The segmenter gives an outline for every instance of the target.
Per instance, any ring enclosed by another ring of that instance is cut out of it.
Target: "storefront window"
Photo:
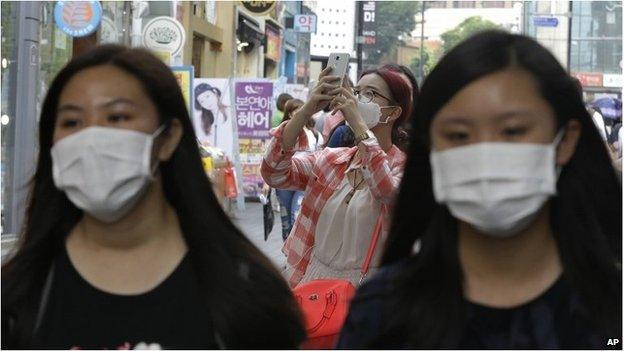
[[[618,1],[601,1],[589,2],[573,1],[572,6],[572,34],[570,51],[571,57],[571,70],[581,72],[621,73],[622,49],[622,4]]]

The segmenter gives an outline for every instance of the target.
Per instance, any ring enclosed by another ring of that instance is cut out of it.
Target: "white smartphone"
[[[328,64],[327,62],[328,67],[333,67],[329,75],[338,76],[342,79],[340,80],[341,86],[346,73],[349,66],[349,61],[350,57],[349,53],[331,53],[328,59]]]

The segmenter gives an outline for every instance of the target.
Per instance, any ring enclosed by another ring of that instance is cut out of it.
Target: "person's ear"
[[[582,128],[580,122],[576,119],[572,119],[566,125],[563,137],[557,148],[556,163],[559,166],[564,166],[569,162],[573,155],[575,151],[582,132]]]
[[[170,126],[166,129],[161,137],[160,148],[158,152],[158,158],[161,162],[165,162],[169,160],[172,156],[174,152],[177,148],[181,140],[183,133],[182,125],[179,119],[173,118],[170,122]]]
[[[402,108],[399,106],[395,106],[390,113],[387,118],[387,122],[393,122],[400,118],[400,117],[402,113]]]

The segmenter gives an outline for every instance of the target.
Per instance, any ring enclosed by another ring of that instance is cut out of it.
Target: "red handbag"
[[[298,285],[293,289],[293,293],[300,306],[304,319],[307,335],[307,339],[301,344],[301,349],[332,349],[336,346],[340,332],[348,314],[349,305],[357,289],[347,280],[333,279],[319,279]],[[366,257],[361,270],[360,285],[366,275],[381,231],[383,208],[376,223]]]

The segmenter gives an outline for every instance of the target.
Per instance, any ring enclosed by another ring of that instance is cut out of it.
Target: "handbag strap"
[[[358,285],[360,285],[366,276],[369,270],[371,261],[375,251],[379,237],[381,233],[382,229],[383,216],[385,211],[386,206],[382,204],[379,216],[373,231],[367,254],[362,266],[361,271],[361,276]]]

